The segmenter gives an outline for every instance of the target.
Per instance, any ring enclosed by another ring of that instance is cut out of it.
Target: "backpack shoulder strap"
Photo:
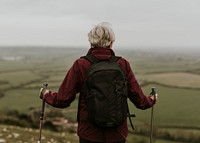
[[[80,58],[84,58],[88,60],[88,62],[89,60],[91,64],[97,63],[101,61],[104,61],[106,60],[103,60],[101,60],[92,55],[85,55],[87,56],[83,56]],[[122,57],[116,56],[112,56],[108,59],[106,61],[115,62],[116,62]]]
[[[116,62],[122,57],[116,56],[111,56],[109,59],[110,62]]]
[[[87,56],[83,56],[80,58],[84,58],[88,60],[91,64],[98,63],[99,62],[99,58],[98,60],[95,56],[91,55],[85,55]]]

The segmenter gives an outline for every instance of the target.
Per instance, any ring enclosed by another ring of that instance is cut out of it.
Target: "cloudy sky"
[[[0,46],[59,46],[88,47],[89,45],[87,38],[87,34],[92,27],[97,24],[104,21],[111,23],[116,35],[116,39],[115,46],[119,47],[140,48],[160,47],[167,48],[200,48],[200,0],[0,0]]]

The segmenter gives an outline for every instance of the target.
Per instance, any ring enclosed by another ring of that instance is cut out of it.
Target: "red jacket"
[[[123,140],[128,136],[128,131],[127,122],[125,121],[123,125],[122,125],[116,129],[111,129],[103,130],[94,126],[87,121],[88,114],[84,98],[85,98],[86,94],[83,87],[83,84],[86,79],[87,72],[90,67],[90,62],[84,58],[80,58],[75,61],[71,68],[70,68],[61,85],[59,89],[58,93],[51,93],[45,94],[45,101],[49,104],[55,107],[60,108],[64,108],[69,107],[72,101],[74,101],[76,94],[80,92],[79,99],[79,111],[78,130],[77,134],[82,138],[92,141],[102,141],[106,139],[107,142],[114,142]],[[136,79],[128,61],[121,57],[117,62],[119,63],[122,69],[127,77],[128,81],[128,97],[135,106],[140,109],[145,109],[149,108],[153,105],[153,101],[149,97],[144,95]],[[108,48],[91,48],[87,53],[93,55],[100,59],[106,59],[110,57],[115,54],[113,50]]]

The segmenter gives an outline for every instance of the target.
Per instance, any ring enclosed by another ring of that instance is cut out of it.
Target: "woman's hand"
[[[49,91],[48,89],[41,88],[40,91],[39,97],[42,99],[44,99],[44,95],[50,92]]]
[[[150,98],[154,101],[155,101],[156,104],[158,100],[158,95],[157,93],[154,97],[154,95],[150,95]],[[155,98],[155,99],[154,100],[154,98]]]

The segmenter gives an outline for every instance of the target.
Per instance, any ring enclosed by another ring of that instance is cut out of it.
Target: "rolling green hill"
[[[159,101],[155,108],[155,125],[159,132],[165,132],[165,135],[171,132],[178,134],[190,134],[189,139],[193,137],[199,139],[200,121],[199,107],[200,95],[200,62],[198,54],[185,54],[167,53],[161,52],[153,53],[149,51],[116,51],[116,54],[124,57],[129,61],[137,79],[142,86],[143,91],[147,96],[151,91],[151,87],[156,87],[159,95]],[[28,114],[31,108],[41,108],[41,101],[38,97],[39,90],[43,82],[49,82],[49,88],[53,91],[57,91],[67,71],[76,59],[86,54],[87,49],[47,48],[0,48],[0,112],[3,114],[10,110],[16,110],[22,114]],[[132,112],[136,114],[136,118],[133,119],[134,123],[141,131],[137,130],[136,132],[145,135],[147,131],[142,127],[145,125],[148,131],[150,120],[150,110],[142,111],[135,108],[134,105],[130,104],[131,113]],[[65,118],[73,122],[76,122],[77,106],[77,98],[73,104],[67,109],[62,110]],[[63,136],[55,132],[55,136],[50,133],[53,139],[58,139]],[[157,139],[158,143],[168,143],[168,141]],[[176,140],[180,141],[180,139],[174,135],[172,140]],[[13,132],[10,136],[19,136],[18,137],[23,135],[18,135]],[[35,137],[38,130],[34,130],[34,135]],[[8,126],[9,129],[18,127]],[[164,135],[157,137],[162,139]],[[5,124],[0,127],[6,128]],[[5,136],[4,132],[0,134],[0,135]],[[75,137],[74,142],[77,141],[77,137]],[[137,136],[138,140],[140,140],[140,136]],[[9,138],[7,142],[12,142]],[[37,141],[34,137],[33,142]],[[67,142],[67,138],[63,141]],[[30,139],[29,135],[27,133],[28,138]],[[62,143],[62,140],[57,142]],[[131,140],[132,136],[128,138]],[[49,131],[47,131],[47,137]],[[186,138],[185,141],[189,141]]]

